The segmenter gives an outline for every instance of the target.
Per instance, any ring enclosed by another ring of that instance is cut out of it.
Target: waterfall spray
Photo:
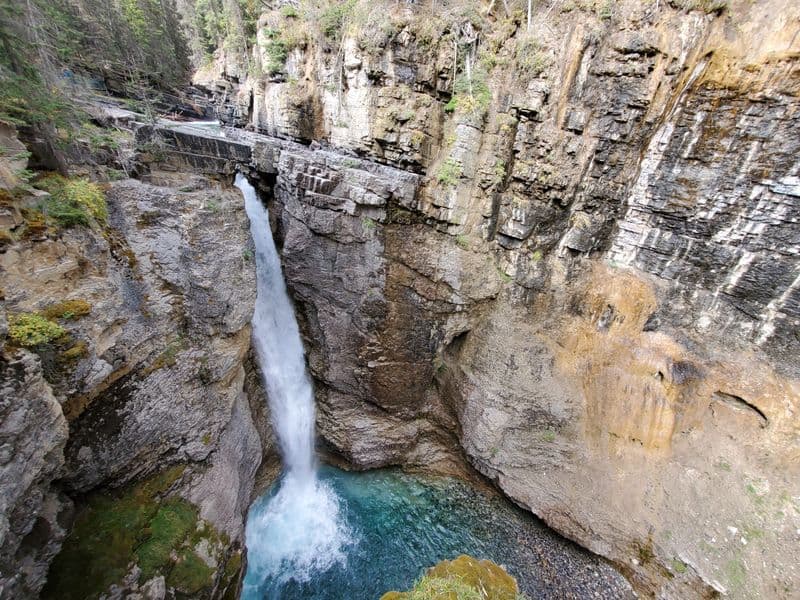
[[[267,211],[253,188],[243,175],[238,174],[234,184],[242,191],[256,249],[257,296],[252,325],[252,336],[269,401],[272,422],[280,447],[284,465],[284,474],[278,491],[265,506],[259,506],[257,514],[250,513],[246,530],[246,541],[251,562],[242,597],[246,599],[248,588],[255,588],[267,579],[307,581],[313,574],[345,560],[344,548],[351,542],[349,530],[340,518],[339,499],[329,487],[318,480],[314,450],[314,433],[315,411],[312,385],[306,370],[303,348],[293,309],[282,274],[280,259],[271,234]]]

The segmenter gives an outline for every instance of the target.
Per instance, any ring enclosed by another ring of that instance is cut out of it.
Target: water
[[[302,344],[269,226],[267,211],[244,176],[237,175],[236,184],[242,191],[256,249],[258,291],[253,320],[253,339],[268,394],[273,423],[285,466],[280,480],[251,506],[246,526],[247,568],[241,598],[245,600],[376,600],[386,591],[408,589],[427,567],[463,553],[490,559],[506,567],[530,598],[631,598],[629,586],[605,564],[549,531],[528,514],[493,496],[484,495],[463,483],[452,479],[411,476],[395,470],[349,473],[329,467],[318,468],[313,450],[315,413],[312,384],[306,370]]]
[[[493,494],[483,493],[460,481],[448,478],[409,475],[394,469],[352,473],[325,466],[320,469],[320,479],[339,497],[341,515],[351,529],[352,544],[344,548],[347,561],[335,561],[325,570],[315,571],[310,578],[301,581],[284,578],[265,577],[261,566],[272,545],[282,545],[279,537],[264,538],[260,546],[252,547],[248,540],[248,568],[241,598],[247,600],[377,600],[386,591],[408,589],[427,568],[444,559],[451,559],[463,553],[496,561],[514,575],[529,598],[633,598],[629,586],[617,573],[596,558],[555,534],[530,515]],[[263,517],[283,488],[280,483],[257,500],[250,509],[248,524]]]
[[[256,250],[257,296],[252,324],[254,344],[268,395],[272,420],[283,458],[284,474],[278,487],[259,513],[249,518],[246,528],[246,543],[252,557],[248,573],[254,578],[276,582],[309,580],[314,573],[326,571],[336,564],[346,565],[345,547],[351,543],[350,531],[340,516],[339,499],[331,488],[318,478],[314,449],[314,433],[315,411],[312,385],[306,370],[302,343],[290,299],[283,279],[279,257],[271,234],[267,211],[247,179],[238,173],[234,184],[242,191]]]

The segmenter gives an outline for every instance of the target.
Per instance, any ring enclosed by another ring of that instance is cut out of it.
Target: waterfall
[[[314,447],[315,408],[312,384],[306,369],[303,347],[293,309],[282,274],[280,260],[269,226],[268,213],[254,189],[243,175],[237,174],[235,184],[242,192],[256,250],[257,295],[252,323],[252,337],[268,397],[273,427],[277,436],[284,464],[284,471],[279,489],[267,504],[252,507],[246,530],[246,544],[251,562],[242,597],[247,598],[247,589],[272,578],[278,585],[282,581],[306,581],[314,574],[345,560],[344,548],[351,543],[350,533],[340,516],[339,499],[330,487],[318,480]]]

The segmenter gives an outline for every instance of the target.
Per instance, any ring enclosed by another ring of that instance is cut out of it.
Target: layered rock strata
[[[641,590],[660,596],[790,597],[800,575],[791,559],[798,526],[798,293],[798,64],[797,5],[774,0],[763,3],[614,2],[610,9],[541,5],[528,28],[524,21],[463,18],[420,6],[371,16],[387,26],[343,30],[335,41],[312,31],[271,77],[249,77],[219,68],[223,117],[261,132],[330,147],[304,150],[280,141],[265,171],[273,184],[286,277],[300,309],[319,397],[319,429],[328,445],[361,467],[398,464],[455,469],[454,440],[474,467],[557,530],[620,565]],[[260,32],[292,32],[291,18],[277,12],[262,15]],[[464,91],[465,52],[486,90]],[[396,167],[366,186],[361,181],[381,169],[376,162]],[[402,191],[412,174],[418,177],[415,191]],[[261,58],[265,65],[270,45],[263,41]],[[367,34],[386,33],[378,45]]]

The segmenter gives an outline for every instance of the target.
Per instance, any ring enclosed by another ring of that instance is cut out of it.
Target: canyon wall
[[[2,333],[2,468],[0,472],[0,598],[84,598],[111,593],[112,597],[162,598],[176,594],[197,598],[236,596],[243,558],[243,528],[262,455],[275,459],[263,394],[250,354],[250,324],[256,292],[252,242],[240,192],[227,183],[195,174],[142,170],[138,181],[96,162],[97,155],[73,168],[107,182],[99,184],[109,214],[83,224],[65,225],[58,206],[44,190],[15,188],[3,195],[2,217],[5,234],[0,255]],[[81,179],[49,179],[82,187]]]
[[[560,532],[617,564],[641,591],[661,597],[790,597],[800,582],[794,558],[798,527],[799,278],[800,6],[780,0],[732,2],[538,2],[529,25],[524,14],[503,15],[503,6],[474,3],[348,3],[332,16],[333,2],[281,7],[261,15],[255,51],[248,57],[219,49],[216,61],[197,73],[196,82],[216,93],[222,118],[232,125],[307,144],[254,149],[254,168],[275,182],[274,217],[289,285],[299,309],[319,398],[318,427],[326,447],[361,468],[400,464],[443,471],[459,471],[461,454],[509,496]]]

